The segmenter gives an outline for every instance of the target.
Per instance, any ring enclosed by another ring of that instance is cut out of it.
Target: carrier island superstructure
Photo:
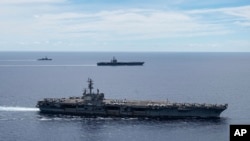
[[[178,103],[166,101],[150,101],[128,100],[124,99],[120,100],[114,99],[107,99],[104,97],[104,93],[100,93],[98,88],[97,92],[93,92],[93,81],[90,79],[88,79],[88,90],[85,89],[81,97],[57,98],[46,98],[40,101],[38,101],[36,107],[38,107],[41,113],[52,114],[56,114],[77,115],[85,117],[114,117],[131,118],[157,118],[161,119],[176,118],[220,118],[220,114],[229,106],[226,104],[209,104],[187,103]]]

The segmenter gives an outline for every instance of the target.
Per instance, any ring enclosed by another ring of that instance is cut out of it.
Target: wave
[[[78,116],[62,115],[51,115],[41,114],[40,116],[39,114],[38,120],[43,121],[52,121],[50,120],[57,121],[81,121],[85,120],[86,121],[138,121],[138,118],[120,118],[116,117],[118,118],[110,117],[90,117]]]
[[[4,111],[19,112],[28,112],[39,111],[39,109],[38,108],[24,107],[12,107],[4,106],[0,106],[0,111]]]

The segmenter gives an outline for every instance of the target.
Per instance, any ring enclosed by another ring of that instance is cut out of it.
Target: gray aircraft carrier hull
[[[84,104],[80,105],[81,101],[77,104],[72,104],[71,102],[67,103],[56,103],[57,107],[55,106],[44,106],[40,104],[39,108],[41,113],[52,114],[78,115],[79,116],[103,117],[125,117],[123,118],[129,117],[152,118],[164,118],[162,119],[171,118],[220,118],[221,112],[227,108],[227,105],[215,105],[209,104],[187,103],[174,103],[166,102],[134,101],[130,101],[122,102],[110,103],[113,101],[123,101],[121,100],[104,100],[102,105],[96,106],[97,105]],[[58,101],[61,99],[54,99],[54,102]],[[70,101],[75,101],[71,99]]]
[[[135,100],[130,100],[122,99],[124,100],[109,99],[105,99],[103,93],[99,93],[99,91],[97,88],[97,94],[92,92],[93,87],[92,86],[93,83],[91,79],[89,79],[89,91],[87,94],[86,88],[82,97],[57,98],[46,98],[42,100],[38,101],[36,107],[38,107],[41,113],[54,114],[65,114],[69,115],[90,116],[95,117],[99,116],[104,117],[129,117],[152,118],[212,118],[219,118],[221,113],[227,108],[228,104],[210,104],[188,103],[178,103],[166,101],[155,101],[147,100],[143,101]]]

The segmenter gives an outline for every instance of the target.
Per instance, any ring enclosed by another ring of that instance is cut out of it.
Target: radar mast
[[[91,94],[92,94],[93,84],[93,83],[92,79],[88,78],[88,82],[87,80],[88,84],[88,86],[90,93]]]

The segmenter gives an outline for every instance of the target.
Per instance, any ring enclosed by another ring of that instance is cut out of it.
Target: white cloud
[[[195,37],[199,38],[204,37],[213,38],[213,36],[225,36],[234,32],[238,32],[236,26],[245,27],[250,25],[250,6],[211,9],[189,10],[165,10],[143,9],[132,9],[108,10],[110,11],[100,10],[92,11],[76,10],[61,5],[59,6],[53,3],[63,3],[68,1],[66,0],[2,0],[0,3],[0,45],[2,39],[5,44],[16,42],[17,44],[25,46],[47,46],[51,45],[54,46],[58,45],[71,46],[79,46],[83,45],[90,46],[98,46],[102,45],[106,47],[110,45],[116,46],[115,41],[131,42],[131,46],[143,45],[144,46],[150,46],[143,43],[149,40],[160,40],[159,46],[166,46],[168,40],[180,38],[193,39],[195,40],[191,42],[185,42],[189,48],[196,48],[200,47],[209,48],[209,46],[217,47],[220,44],[210,43],[205,45],[202,43],[196,43]],[[174,46],[182,46],[185,44],[181,44],[178,42],[172,42]],[[25,4],[33,4],[33,6],[26,5]],[[21,6],[16,6],[19,4],[24,4]],[[39,3],[44,3],[44,5]],[[153,43],[149,45],[154,45]]]
[[[223,19],[224,18],[226,18],[230,20],[235,22],[236,23],[240,23],[239,25],[245,26],[249,26],[250,22],[250,6],[243,6],[239,7],[234,7],[224,8],[210,9],[206,9],[192,10],[187,13],[194,14],[211,14],[215,16],[224,15]],[[230,17],[225,17],[228,16]],[[243,21],[245,22],[242,22]]]
[[[66,2],[66,0],[1,0],[0,3],[1,4],[27,4],[32,3],[30,4],[41,3],[57,3]]]
[[[201,23],[191,16],[183,12],[164,11],[152,10],[147,10],[139,9],[135,10],[131,9],[129,10],[104,11],[93,13],[68,13],[52,14],[36,15],[36,21],[39,27],[50,29],[54,30],[54,32],[61,33],[77,34],[81,36],[86,36],[89,38],[98,38],[102,40],[108,40],[113,39],[118,40],[123,39],[131,39],[129,40],[138,39],[161,38],[181,36],[202,36],[216,34],[224,34],[228,32],[222,26],[213,24],[205,23]]]

